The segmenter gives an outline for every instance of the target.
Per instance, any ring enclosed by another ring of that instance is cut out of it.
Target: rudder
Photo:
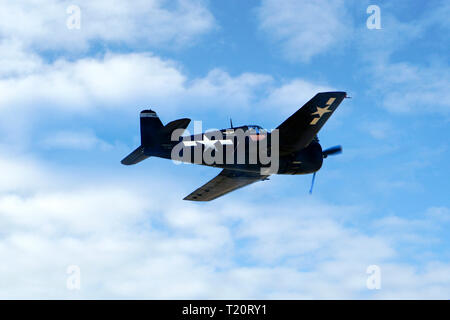
[[[159,144],[159,134],[164,126],[159,118],[156,113],[152,110],[143,110],[140,114],[140,119],[141,141],[141,145],[145,147],[149,146],[150,147],[155,146]]]

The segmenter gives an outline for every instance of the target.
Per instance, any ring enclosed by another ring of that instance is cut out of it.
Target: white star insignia
[[[209,149],[213,149],[217,152],[217,148],[216,144],[219,143],[222,145],[231,145],[234,143],[230,140],[226,140],[228,139],[222,140],[210,140],[205,134],[202,141],[185,141],[182,143],[186,146],[195,146],[199,144],[201,144],[205,145],[205,151],[207,151]]]
[[[220,141],[218,140],[210,140],[205,134],[202,141],[195,141],[198,143],[205,145],[205,151],[209,149],[215,149],[213,150],[217,151],[216,142]]]

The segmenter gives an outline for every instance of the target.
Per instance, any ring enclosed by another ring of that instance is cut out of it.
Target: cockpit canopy
[[[267,133],[267,130],[258,125],[244,125],[246,126],[242,126],[231,128],[235,130],[240,129],[244,131],[251,130],[257,134],[263,134]]]
[[[247,126],[249,130],[254,129],[257,134],[262,133],[267,131],[261,127],[257,125],[249,125]]]

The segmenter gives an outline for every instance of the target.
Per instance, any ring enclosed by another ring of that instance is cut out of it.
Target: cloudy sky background
[[[81,1],[32,0],[0,3],[0,171],[0,298],[345,298],[450,298],[450,260],[449,143],[450,102],[449,31],[450,4],[446,1],[244,1]],[[170,161],[152,158],[132,167],[121,166],[119,161],[139,144],[139,111],[151,106],[165,123],[182,116],[203,121],[203,129],[227,127],[231,116],[235,125],[253,123],[272,129],[318,92],[326,90],[345,90],[353,97],[344,101],[319,134],[323,147],[343,144],[344,154],[327,159],[317,177],[313,196],[308,194],[311,176],[276,176],[209,203],[190,203],[180,199],[215,176],[219,170],[191,165],[175,165]],[[371,3],[381,7],[381,30],[366,29],[367,8]],[[381,271],[381,290],[368,290],[366,267],[377,264]],[[68,6],[77,4],[81,9],[81,30],[66,28]],[[67,270],[73,264],[81,270],[81,290],[67,290]]]

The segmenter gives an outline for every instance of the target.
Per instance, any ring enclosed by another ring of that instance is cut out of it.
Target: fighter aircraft
[[[310,194],[313,187],[316,172],[322,167],[323,159],[342,152],[342,146],[336,146],[323,150],[317,137],[319,131],[347,95],[346,92],[323,92],[316,95],[275,129],[270,132],[257,125],[249,125],[233,127],[232,122],[230,128],[191,135],[182,135],[188,126],[191,120],[187,118],[179,119],[164,125],[153,110],[143,110],[140,114],[141,145],[120,162],[125,165],[132,165],[142,161],[151,156],[216,167],[224,169],[217,176],[184,198],[184,200],[199,201],[209,201],[215,199],[235,190],[258,181],[268,180],[270,174],[288,174],[292,175],[313,173]],[[266,152],[264,157],[260,150]]]

